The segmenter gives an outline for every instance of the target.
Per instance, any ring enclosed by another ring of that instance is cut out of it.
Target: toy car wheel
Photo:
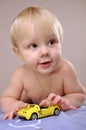
[[[37,120],[38,119],[38,115],[35,113],[34,112],[31,116],[31,120]]]
[[[60,112],[58,108],[55,108],[54,111],[54,115],[57,115],[55,116],[59,115]]]

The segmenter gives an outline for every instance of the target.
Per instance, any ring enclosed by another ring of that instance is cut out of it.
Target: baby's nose
[[[49,49],[45,46],[46,47],[42,47],[40,53],[42,57],[45,57],[49,55]]]

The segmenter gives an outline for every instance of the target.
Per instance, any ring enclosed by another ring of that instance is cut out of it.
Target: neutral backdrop
[[[62,45],[63,55],[64,58],[66,58],[71,61],[73,65],[74,65],[77,72],[79,78],[82,84],[86,87],[86,57],[85,59],[86,53],[86,0],[0,0],[0,96],[4,90],[7,86],[9,82],[10,77],[15,68],[21,64],[23,63],[19,61],[15,55],[12,50],[12,46],[10,41],[9,32],[11,24],[13,19],[20,11],[28,6],[39,6],[47,9],[51,11],[56,14],[56,15],[60,21],[64,29],[64,41]]]

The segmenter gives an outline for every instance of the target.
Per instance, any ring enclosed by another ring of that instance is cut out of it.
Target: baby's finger
[[[57,95],[53,100],[53,104],[55,105],[59,104],[60,99],[61,101],[61,96]]]
[[[61,99],[60,103],[66,105],[64,106],[69,106],[69,101],[65,98],[61,98]]]
[[[2,118],[4,120],[8,119],[9,115],[8,113],[6,114],[4,114]]]
[[[76,110],[77,108],[78,107],[72,106],[74,105],[69,105],[69,110]]]
[[[47,102],[45,98],[44,100],[42,100],[39,104],[39,106],[46,106]]]
[[[47,99],[48,100],[53,100],[56,96],[56,94],[52,93],[50,93]]]
[[[12,111],[9,113],[4,114],[3,119],[4,120],[8,119],[12,120],[14,118],[15,114],[15,113],[16,112]]]
[[[63,98],[62,98],[59,103],[60,105],[61,110],[65,111],[68,110],[76,110],[77,108],[75,106],[71,105],[67,99]]]
[[[11,111],[9,115],[9,119],[12,120],[13,119],[15,115],[15,111]]]

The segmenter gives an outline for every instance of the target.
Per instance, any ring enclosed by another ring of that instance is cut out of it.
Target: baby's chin
[[[47,76],[53,73],[55,71],[51,70],[42,70],[37,72],[40,73],[38,74],[45,76]]]

